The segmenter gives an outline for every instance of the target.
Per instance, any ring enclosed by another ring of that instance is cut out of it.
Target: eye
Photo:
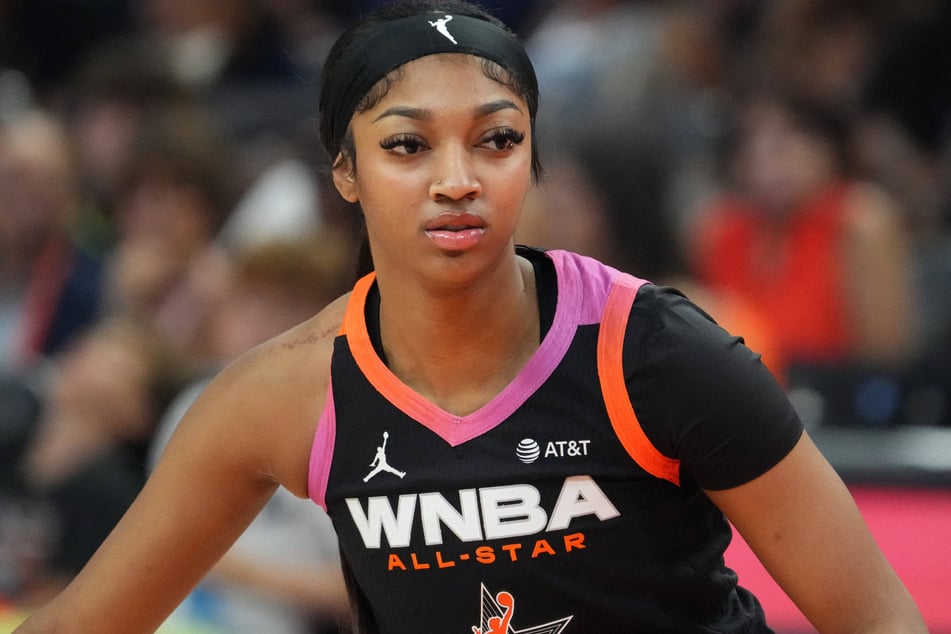
[[[510,150],[524,141],[525,134],[510,128],[505,128],[494,130],[488,134],[482,139],[481,144],[491,149],[499,151],[505,151]]]
[[[408,134],[398,134],[383,140],[380,144],[382,149],[403,155],[413,155],[427,148],[426,144],[418,137]]]

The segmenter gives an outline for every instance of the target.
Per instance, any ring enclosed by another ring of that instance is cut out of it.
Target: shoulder
[[[746,347],[742,338],[733,335],[717,324],[711,316],[676,288],[645,284],[639,290],[631,311],[625,334],[623,353],[625,373],[638,389],[640,395],[652,401],[659,395],[682,397],[696,401],[700,395],[695,391],[698,385],[712,385],[749,367],[760,365],[759,357]],[[720,398],[722,394],[713,393],[706,395],[712,399]]]
[[[675,289],[646,285],[641,290],[633,307],[625,345],[625,370],[632,402],[647,435],[663,454],[680,458],[685,468],[703,488],[723,488],[752,479],[786,454],[799,436],[801,424],[780,385],[755,353],[744,342],[721,327],[701,308]]]
[[[678,289],[672,287],[646,284],[639,289],[636,300],[632,308],[629,330],[629,336],[642,343],[645,349],[655,347],[662,342],[665,348],[686,346],[691,348],[698,345],[707,346],[715,344],[722,345],[735,340],[713,320],[710,315]]]
[[[769,375],[758,354],[749,348],[743,338],[725,329],[702,307],[675,288],[645,284],[639,291],[631,312],[625,340],[625,365],[630,373],[647,372],[673,384],[679,384],[689,391],[693,383],[701,379],[707,384],[717,384],[732,378]]]
[[[348,296],[347,294],[332,303],[314,317],[243,354],[225,369],[214,382],[240,391],[249,390],[247,394],[257,397],[267,394],[283,394],[301,385],[316,387],[315,382],[325,385],[329,376],[329,362],[334,339],[340,330]]]
[[[227,441],[229,449],[237,452],[246,451],[266,477],[273,479],[298,495],[306,493],[307,463],[315,429],[325,404],[330,374],[330,363],[335,337],[340,330],[347,299],[347,295],[335,301],[313,318],[247,352],[223,369],[209,384],[195,403],[191,417],[202,419],[211,430]]]

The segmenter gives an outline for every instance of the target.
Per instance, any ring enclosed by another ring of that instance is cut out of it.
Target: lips
[[[427,222],[424,228],[427,232],[440,231],[448,231],[453,232],[485,228],[485,221],[480,216],[466,212],[444,212],[437,217]]]
[[[478,244],[485,233],[486,223],[480,216],[466,212],[445,212],[426,223],[424,228],[427,236],[441,249],[446,251],[459,252],[467,250]]]

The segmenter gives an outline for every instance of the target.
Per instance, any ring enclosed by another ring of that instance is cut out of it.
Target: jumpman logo
[[[382,472],[385,471],[395,475],[402,479],[406,475],[405,472],[397,470],[388,464],[385,452],[388,439],[388,431],[383,431],[383,441],[382,445],[377,447],[374,458],[370,465],[372,469],[363,479],[364,482],[368,482],[372,478]]]
[[[450,15],[447,15],[443,18],[441,18],[434,21],[429,21],[429,24],[437,30],[441,34],[454,44],[459,44],[448,30],[446,24],[454,18]]]

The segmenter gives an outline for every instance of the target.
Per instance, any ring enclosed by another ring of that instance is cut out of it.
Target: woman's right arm
[[[281,483],[295,488],[296,469],[306,482],[306,466],[314,428],[324,401],[327,364],[319,361],[326,337],[309,337],[299,331],[291,336],[319,345],[294,346],[282,338],[255,350],[228,367],[211,383],[186,414],[137,500],[86,566],[57,598],[31,616],[15,634],[119,632],[154,632],[246,528]],[[302,392],[301,381],[306,381],[311,389]]]

